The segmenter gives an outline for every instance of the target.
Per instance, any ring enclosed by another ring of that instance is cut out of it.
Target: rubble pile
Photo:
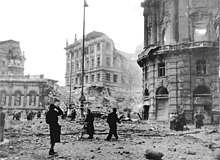
[[[218,156],[220,147],[219,142],[219,131],[213,126],[208,126],[202,129],[194,130],[193,126],[189,126],[190,130],[188,131],[181,131],[177,132],[169,129],[169,124],[160,122],[150,121],[125,121],[118,125],[119,140],[117,141],[113,139],[109,142],[105,141],[109,130],[106,119],[96,119],[94,123],[95,127],[95,134],[93,140],[88,140],[86,134],[82,140],[77,140],[77,136],[82,128],[83,125],[77,121],[72,121],[60,119],[59,121],[62,127],[61,143],[56,144],[55,149],[58,153],[57,159],[103,159],[107,160],[118,159],[146,159],[146,150],[156,151],[161,153],[160,156],[163,155],[162,159],[173,159],[177,160],[188,159],[186,160],[202,159],[207,160]],[[0,145],[0,159],[19,159],[28,160],[37,159],[41,160],[49,158],[48,152],[50,147],[49,128],[44,118],[28,121],[25,119],[21,119],[21,121],[12,120],[9,116],[6,121],[5,138],[9,140],[8,143]]]

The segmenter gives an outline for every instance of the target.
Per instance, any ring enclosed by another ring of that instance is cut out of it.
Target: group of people
[[[179,113],[174,112],[170,114],[170,128],[171,130],[182,131],[184,130],[184,126],[186,126],[186,121],[185,114],[186,113],[182,112]]]
[[[62,116],[64,114],[62,110],[61,110],[59,106],[60,104],[60,100],[56,98],[54,99],[54,103],[50,105],[49,110],[46,115],[46,123],[49,124],[50,132],[50,140],[51,146],[49,151],[49,155],[53,155],[57,153],[54,150],[55,143],[59,143],[60,141],[61,127],[58,122],[58,116]],[[117,115],[117,109],[115,108],[114,107],[112,113],[109,114],[107,118],[107,122],[110,128],[107,138],[105,140],[109,142],[112,136],[113,135],[114,135],[116,140],[118,140],[117,129],[117,123],[120,123],[120,120]],[[86,132],[89,136],[88,135],[88,139],[93,139],[94,131],[94,116],[90,109],[87,109],[87,113],[86,117],[84,121],[84,125]]]
[[[41,118],[41,111],[36,112],[30,111],[26,111],[26,117],[28,121],[34,120],[33,119],[35,116],[36,114],[38,119]],[[15,112],[17,113],[13,113],[13,118],[11,119],[19,121],[21,117],[22,112]]]
[[[185,114],[184,112],[178,113],[174,112],[170,114],[170,128],[171,130],[182,131],[184,130],[184,126],[186,126],[186,121]],[[196,112],[196,114],[194,116],[195,120],[195,124],[196,128],[201,129],[201,126],[203,126],[203,122],[204,118],[205,118],[203,114],[199,111],[200,112]]]

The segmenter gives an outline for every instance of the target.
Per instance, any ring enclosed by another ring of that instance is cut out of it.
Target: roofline
[[[19,43],[21,42],[17,41],[10,39],[11,40],[1,41],[0,40],[0,44],[3,43],[11,42],[15,42]]]

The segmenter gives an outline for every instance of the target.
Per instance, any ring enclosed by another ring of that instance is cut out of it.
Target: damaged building
[[[18,110],[43,109],[45,104],[49,101],[49,96],[48,98],[49,93],[54,92],[54,87],[57,81],[50,79],[45,79],[43,75],[30,75],[24,76],[24,63],[26,59],[20,48],[20,42],[12,40],[8,40],[6,41],[1,41],[0,44],[0,105],[4,107],[4,109],[8,110],[9,112],[13,110]]]
[[[101,32],[94,31],[89,33],[85,37],[85,44],[84,57],[85,55],[84,64],[84,78],[85,92],[86,100],[97,101],[101,101],[105,95],[105,98],[111,98],[113,93],[118,94],[119,99],[121,95],[119,93],[124,94],[122,93],[129,94],[129,86],[127,78],[127,59],[123,56],[124,52],[120,51],[115,48],[113,40],[111,39],[105,34]],[[82,48],[82,39],[78,40],[75,36],[75,40],[73,44],[69,44],[67,43],[65,48],[66,52],[66,73],[65,77],[66,83],[66,87],[73,93],[72,96],[71,101],[78,101],[81,88],[82,56],[83,49]],[[73,96],[77,91],[78,96]]]
[[[193,122],[196,112],[202,112],[205,117],[204,123],[210,123],[219,121],[218,113],[219,109],[219,98],[218,59],[219,49],[216,31],[214,26],[216,17],[219,15],[220,4],[220,0],[146,0],[140,4],[144,10],[143,14],[144,18],[144,50],[139,54],[137,62],[143,71],[143,99],[145,106],[149,111],[150,118],[161,121],[165,121],[169,120],[169,114],[173,112],[180,112],[184,110],[187,120]]]

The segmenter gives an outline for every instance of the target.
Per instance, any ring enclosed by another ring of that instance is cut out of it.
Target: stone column
[[[15,97],[13,95],[12,98],[11,103],[12,109],[14,106],[14,101]]]
[[[27,96],[27,105],[25,106],[29,107],[30,96]]]
[[[144,47],[147,47],[149,43],[148,40],[148,38],[149,34],[148,36],[149,32],[148,34],[149,30],[148,17],[149,8],[144,8],[144,15],[143,13],[144,17]]]
[[[151,23],[152,21],[151,33],[151,44],[156,44],[157,40],[157,23],[156,12],[156,8],[154,3],[151,7],[152,19]]]
[[[9,96],[6,96],[6,107],[10,108],[9,107]]]
[[[179,25],[178,27],[179,23],[179,19],[178,15],[179,9],[178,11],[179,5],[178,7],[179,3],[179,0],[171,0],[171,39],[172,43],[178,42],[179,36],[179,31],[178,33]]]
[[[35,107],[39,107],[39,96],[36,96],[36,100]]]
[[[21,96],[21,102],[20,107],[24,107],[24,96]]]

